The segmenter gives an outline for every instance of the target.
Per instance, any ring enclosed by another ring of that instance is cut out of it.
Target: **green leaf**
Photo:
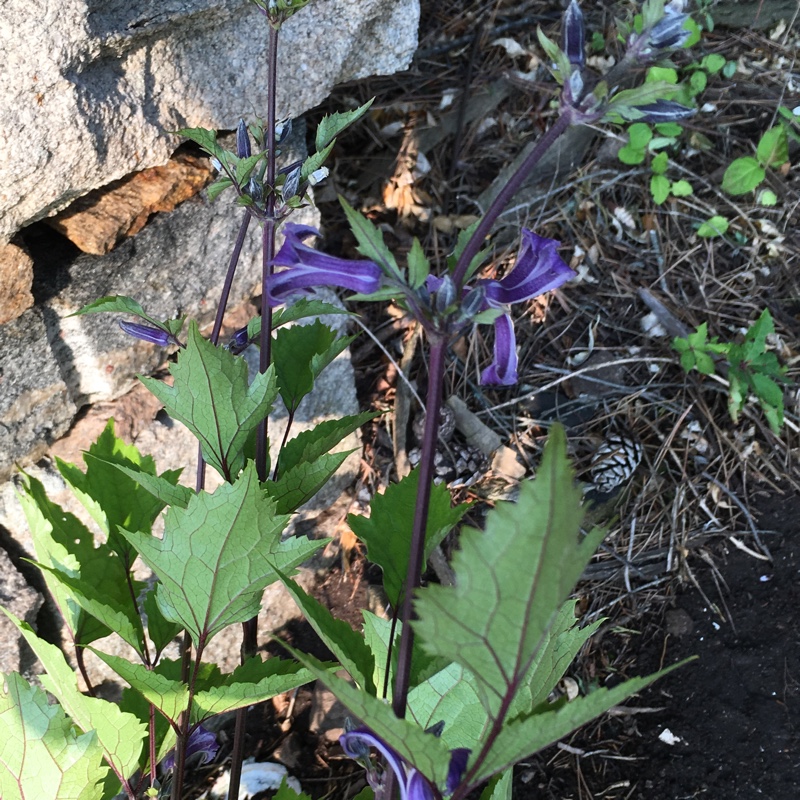
[[[567,55],[551,40],[544,34],[540,26],[537,26],[537,36],[540,44],[550,60],[553,64],[550,70],[557,82],[562,85],[571,72],[571,67]]]
[[[306,620],[321,638],[323,642],[347,671],[362,691],[376,695],[376,686],[373,681],[374,661],[373,656],[363,637],[358,633],[345,621],[334,618],[329,609],[306,592],[293,580],[279,572],[279,577],[297,604]]]
[[[12,620],[46,669],[48,675],[41,677],[44,687],[53,694],[70,717],[83,731],[96,731],[97,740],[106,760],[121,779],[129,779],[137,769],[144,739],[147,729],[135,716],[123,712],[113,703],[83,695],[78,689],[75,674],[57,647],[40,639],[28,624],[21,621],[8,612],[3,612]]]
[[[73,577],[60,570],[41,563],[34,562],[39,569],[50,574],[67,588],[72,599],[80,605],[85,612],[99,621],[110,630],[115,632],[141,656],[144,652],[144,633],[141,620],[136,611],[129,596],[120,600],[110,598],[99,590],[92,574],[84,579]]]
[[[681,125],[675,122],[667,122],[663,123],[659,123],[655,124],[656,131],[663,136],[673,138],[681,135],[683,129]]]
[[[743,359],[750,360],[765,352],[767,337],[775,332],[774,323],[768,308],[764,310],[756,321],[750,325],[745,336],[743,351]],[[732,353],[731,361],[735,358]]]
[[[651,164],[651,169],[654,174],[658,176],[662,176],[665,173],[668,166],[668,156],[666,152],[661,152],[652,159]]]
[[[350,228],[358,243],[358,252],[378,265],[388,277],[397,279],[402,282],[403,276],[394,256],[385,244],[382,232],[369,220],[352,207],[341,195],[339,200],[347,218]]]
[[[143,609],[146,616],[148,635],[156,650],[154,661],[157,661],[160,654],[169,643],[178,636],[182,629],[180,624],[166,619],[157,603],[155,587],[145,594]]]
[[[753,190],[764,180],[765,170],[754,157],[742,157],[734,160],[725,171],[722,182],[722,189],[732,195],[740,195]]]
[[[689,182],[683,179],[675,181],[671,184],[671,192],[674,197],[685,197],[693,194],[693,187]]]
[[[629,146],[634,149],[641,150],[645,149],[648,144],[651,140],[653,136],[650,126],[644,123],[633,123],[628,127]]]
[[[206,188],[207,195],[210,202],[214,202],[218,198],[220,194],[233,185],[233,181],[229,178],[223,175],[218,178]]]
[[[629,145],[625,145],[618,150],[618,157],[621,162],[630,165],[636,165],[640,164],[645,160],[646,152],[644,149],[639,149],[632,147]]]
[[[117,464],[153,476],[157,475],[155,463],[151,456],[142,456],[135,446],[127,444],[115,436],[112,418],[99,437],[84,454],[86,469],[85,474],[75,466],[57,459],[57,466],[62,476],[71,486],[89,513],[108,537],[108,545],[123,557],[127,567],[131,565],[133,557],[124,538],[119,535],[119,529],[123,528],[149,532],[155,519],[163,508],[163,503],[131,478],[125,476],[117,468]],[[180,470],[163,472],[161,478],[170,483],[176,483],[180,475]]]
[[[760,139],[757,149],[757,158],[762,166],[776,167],[780,166],[788,161],[788,139],[785,127],[780,125],[767,131]]]
[[[305,318],[329,315],[335,315],[356,316],[351,312],[333,304],[318,300],[310,300],[302,297],[291,304],[274,310],[272,321],[273,330],[290,322]],[[252,339],[257,338],[261,329],[261,316],[255,316],[248,324],[248,337]]]
[[[410,554],[413,525],[416,510],[419,478],[419,469],[415,469],[400,482],[388,486],[385,493],[375,495],[370,504],[370,517],[348,515],[348,522],[354,533],[367,544],[367,558],[382,568],[384,588],[390,602],[396,609],[402,597]],[[461,518],[469,506],[464,504],[451,508],[451,497],[446,487],[439,485],[432,488],[426,531],[424,557],[426,561],[432,551]]]
[[[155,670],[150,670],[142,664],[133,663],[125,658],[104,653],[92,647],[91,650],[107,665],[161,712],[170,722],[177,723],[180,715],[188,707],[189,697],[189,686],[180,680],[169,678]]]
[[[723,235],[727,232],[729,223],[727,219],[719,215],[715,215],[698,227],[697,234],[698,236],[706,238]]]
[[[186,509],[170,508],[165,517],[165,531],[162,539],[128,531],[123,533],[138,550],[142,558],[161,580],[157,593],[157,601],[166,619],[181,624],[192,636],[194,642],[207,641],[226,626],[252,618],[258,612],[263,589],[278,578],[274,568],[286,571],[294,568],[325,543],[294,538],[281,542],[280,535],[288,517],[275,514],[275,503],[261,491],[254,466],[251,461],[235,484],[222,484],[213,494],[203,493],[193,496]]]
[[[664,82],[668,84],[674,85],[678,83],[678,74],[676,69],[669,67],[652,66],[648,71],[645,80],[646,83]]]
[[[409,279],[408,279],[410,287],[415,290],[421,287],[430,273],[430,263],[425,254],[419,239],[415,237],[407,257]]]
[[[461,549],[454,555],[452,565],[458,579],[455,587],[429,586],[419,592],[415,606],[419,620],[413,624],[427,651],[459,663],[474,675],[479,684],[482,704],[490,714],[496,714],[503,702],[529,670],[565,600],[606,532],[596,529],[584,538],[580,533],[583,516],[580,490],[575,484],[566,451],[566,438],[562,427],[553,426],[534,482],[522,482],[518,503],[501,503],[488,515],[485,533],[470,528],[461,532]],[[526,553],[526,567],[520,570],[520,553]]]
[[[137,301],[132,298],[127,296],[116,295],[114,296],[106,296],[88,304],[69,316],[77,316],[90,313],[95,313],[116,312],[130,314],[136,316],[157,327],[161,328],[165,327],[162,323],[146,314],[143,308]]]
[[[338,444],[349,435],[377,416],[379,412],[364,412],[360,414],[344,416],[338,419],[329,420],[319,423],[312,429],[302,432],[288,442],[283,448],[280,455],[280,465],[282,470],[289,470],[302,463],[310,463],[329,452]]]
[[[475,776],[475,781],[479,782],[510,767],[518,761],[565,737],[571,732],[633,695],[686,662],[682,662],[647,677],[633,678],[611,689],[599,689],[586,696],[562,704],[553,710],[542,711],[515,720],[504,726],[494,743],[486,759],[481,765]]]
[[[444,784],[450,760],[450,752],[442,740],[425,732],[411,722],[397,717],[389,706],[380,699],[361,691],[348,682],[327,670],[324,665],[312,656],[301,652],[284,643],[284,647],[313,673],[350,711],[354,716],[366,722],[371,731],[409,763],[414,765],[422,775],[436,785]]]
[[[709,54],[704,57],[700,63],[701,67],[706,70],[711,74],[715,74],[721,70],[722,70],[726,63],[726,58],[719,54]]]
[[[287,470],[281,469],[278,480],[264,483],[263,487],[269,497],[275,501],[277,514],[289,514],[295,512],[301,505],[311,499],[328,481],[354,450],[332,453],[321,456],[315,461],[309,463],[303,462]]]
[[[352,342],[354,337],[337,337],[336,331],[323,324],[319,319],[310,324],[293,326],[279,330],[275,335],[272,346],[272,356],[280,393],[286,407],[290,413],[295,412],[301,401],[313,388],[315,380],[324,368]]]
[[[492,778],[480,796],[480,800],[512,800],[513,773],[513,769],[509,768],[500,774]]]
[[[172,477],[157,476],[126,465],[108,462],[116,469],[126,475],[137,484],[154,497],[158,499],[162,506],[175,505],[185,509],[194,493],[190,488],[174,482]]]
[[[771,207],[776,205],[778,200],[777,195],[772,190],[764,189],[758,193],[757,202],[761,205],[767,207]]]
[[[95,568],[94,572],[89,571],[95,581],[104,580],[111,574],[110,591],[125,589],[125,573],[118,558],[103,544],[95,551],[91,532],[72,514],[67,512],[48,498],[41,483],[33,477],[22,472],[22,485],[25,492],[18,495],[33,541],[37,559],[41,562],[72,576],[79,577],[83,564]],[[70,590],[49,572],[44,572],[43,577],[77,645],[84,645],[111,633],[108,628],[85,613],[81,607],[72,597]]]
[[[201,128],[186,128],[173,132],[177,135],[190,140],[197,144],[207,153],[213,156],[223,163],[226,155],[230,155],[217,142],[217,132],[214,130]]]
[[[0,726],[3,732],[3,741],[0,745],[0,795],[6,800],[100,800],[103,796],[101,783],[105,780],[109,768],[102,763],[103,753],[94,732],[78,733],[59,705],[50,703],[45,692],[29,684],[16,672],[5,676],[0,698]]]
[[[650,190],[654,201],[657,205],[661,205],[666,200],[669,195],[670,185],[670,181],[664,175],[656,174],[651,176],[650,185]]]
[[[456,245],[453,251],[447,258],[447,267],[450,272],[454,272],[457,263],[481,221],[477,220],[469,226],[458,233]],[[487,259],[489,254],[489,249],[485,248],[478,251],[471,261],[466,272],[464,281],[466,284]]]
[[[692,96],[699,94],[704,91],[707,85],[708,76],[704,71],[698,70],[692,74],[689,80],[689,86]]]
[[[241,189],[247,184],[253,171],[256,166],[265,156],[265,152],[259,152],[246,158],[240,159],[236,162],[235,174],[236,182]]]
[[[318,125],[315,138],[315,150],[320,151],[332,143],[341,132],[365,115],[374,102],[374,97],[359,107],[349,112],[337,112],[330,115],[325,115]]]
[[[233,481],[244,466],[245,457],[243,450],[248,437],[271,410],[277,394],[273,369],[260,373],[249,383],[247,366],[244,360],[204,339],[200,334],[195,322],[190,323],[187,347],[179,353],[177,362],[169,367],[174,379],[173,387],[151,378],[141,377],[142,382],[163,403],[170,416],[184,423],[199,440],[204,458],[228,481]]]
[[[330,142],[322,151],[312,154],[306,158],[302,165],[300,179],[301,184],[308,179],[309,176],[322,167],[332,151],[334,145]]]

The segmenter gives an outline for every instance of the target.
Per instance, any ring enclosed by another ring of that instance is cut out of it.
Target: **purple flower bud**
[[[286,140],[290,135],[292,131],[292,119],[290,118],[278,122],[275,127],[276,144],[280,144]]]
[[[237,330],[231,335],[228,347],[229,351],[235,355],[239,354],[245,350],[249,344],[248,327],[246,326]]]
[[[572,0],[563,15],[562,28],[563,50],[571,64],[581,68],[585,65],[584,30],[584,20],[582,12],[576,0]]]
[[[696,113],[696,109],[688,107],[676,102],[662,99],[650,104],[636,106],[636,110],[645,114],[639,118],[642,121],[655,123],[682,120],[690,117]]]
[[[467,291],[461,304],[460,313],[461,318],[467,320],[471,319],[485,308],[485,294],[484,289],[480,286]]]
[[[684,25],[689,18],[689,14],[682,14],[672,11],[667,7],[663,18],[653,26],[650,32],[648,42],[651,47],[657,49],[670,49],[682,47],[691,34],[690,30],[684,29]]]
[[[456,287],[449,275],[445,275],[440,281],[435,296],[435,306],[438,313],[442,314],[456,301],[457,293]]]
[[[297,166],[296,168],[287,174],[282,190],[282,196],[284,201],[296,196],[299,190],[302,166]]]
[[[263,192],[261,183],[255,176],[251,176],[246,187],[245,192],[247,194],[257,203],[261,201],[263,197]]]
[[[467,765],[471,750],[467,748],[456,748],[451,751],[451,755],[446,782],[446,794],[449,795],[453,793],[460,783],[466,770]]]
[[[213,733],[205,729],[202,725],[198,725],[190,734],[186,749],[186,760],[193,756],[198,756],[197,765],[206,764],[214,759],[219,749],[219,746]],[[163,761],[162,766],[167,770],[175,768],[175,754],[173,750]]]
[[[237,129],[237,134],[236,138],[237,146],[237,154],[239,158],[247,158],[251,156],[251,146],[247,127],[243,119],[240,119]]]
[[[158,345],[162,347],[166,347],[174,341],[170,333],[165,330],[138,323],[127,322],[121,320],[119,323],[120,328],[127,334],[139,339],[145,341]]]

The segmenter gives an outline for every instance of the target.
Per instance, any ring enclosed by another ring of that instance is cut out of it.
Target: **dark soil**
[[[714,566],[696,575],[701,590],[685,584],[667,607],[629,625],[639,631],[632,673],[645,674],[694,655],[696,660],[664,678],[629,704],[629,713],[607,717],[597,725],[580,733],[568,744],[582,755],[554,747],[518,770],[515,798],[570,800],[574,798],[618,798],[626,800],[704,798],[711,800],[747,799],[794,800],[800,795],[800,545],[800,502],[798,498],[770,498],[760,519],[762,530],[775,530],[766,541],[774,562],[757,560],[726,543],[714,554]],[[623,636],[612,632],[604,638],[600,649],[611,659],[616,646],[624,647]],[[680,740],[671,745],[659,739],[667,731]]]

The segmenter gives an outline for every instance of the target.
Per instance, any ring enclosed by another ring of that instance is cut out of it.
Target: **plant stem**
[[[544,133],[528,156],[493,200],[468,242],[457,263],[453,276],[453,280],[457,287],[463,287],[467,271],[472,260],[479,251],[490,230],[504,209],[548,150],[569,127],[573,122],[572,108],[567,107],[562,110],[552,127]]]
[[[426,402],[426,414],[420,465],[419,484],[408,567],[404,591],[401,619],[402,627],[393,699],[393,708],[397,716],[402,718],[405,714],[410,678],[410,670],[413,645],[413,633],[410,624],[414,591],[420,586],[423,565],[425,537],[430,499],[434,475],[434,459],[437,445],[440,413],[442,400],[447,340],[431,341],[430,350],[429,381]]]
[[[269,281],[273,267],[276,228],[274,187],[276,170],[275,137],[275,128],[277,120],[276,103],[278,27],[270,23],[267,50],[268,72],[268,99],[265,138],[266,162],[265,187],[266,191],[265,214],[262,238],[261,324],[259,369],[261,373],[268,371],[271,361],[272,310],[268,300]],[[246,709],[237,710],[230,775],[228,798],[238,798],[245,741]],[[267,481],[268,427],[268,417],[259,423],[256,446],[256,469],[260,481]],[[242,662],[257,653],[257,616],[243,623]]]

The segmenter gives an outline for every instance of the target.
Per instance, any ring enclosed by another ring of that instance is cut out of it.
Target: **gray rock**
[[[22,575],[17,571],[4,549],[0,548],[0,605],[21,620],[35,626],[36,616],[43,602],[42,596],[28,585]],[[17,628],[8,617],[0,613],[0,673],[7,673],[12,671],[27,672],[32,665],[32,654],[27,649]]]
[[[7,479],[16,461],[25,458],[35,459],[41,457],[49,444],[66,432],[77,410],[58,364],[53,358],[45,322],[46,316],[41,309],[33,308],[23,313],[20,317],[0,327],[0,480]]]
[[[266,23],[254,5],[244,0],[64,0],[58,3],[32,6],[28,0],[5,0],[0,25],[0,46],[5,67],[0,71],[0,129],[4,130],[5,154],[0,170],[0,243],[22,226],[60,210],[85,193],[142,168],[165,163],[179,140],[166,132],[196,126],[233,130],[241,114],[266,111]],[[406,68],[417,44],[419,0],[316,0],[288,21],[280,33],[277,110],[280,116],[296,116],[320,103],[335,84],[373,74],[387,74]]]

